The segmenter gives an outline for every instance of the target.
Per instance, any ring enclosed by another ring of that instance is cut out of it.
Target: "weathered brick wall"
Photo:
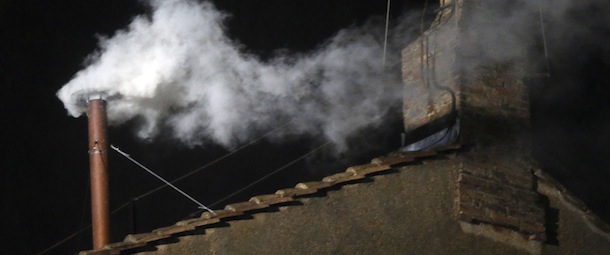
[[[463,0],[441,1],[441,8],[436,19],[431,26],[420,38],[409,45],[402,52],[403,65],[402,69],[405,91],[403,110],[405,131],[409,133],[457,111],[464,125],[462,141],[480,146],[495,138],[503,143],[507,140],[525,141],[514,136],[529,125],[529,96],[525,81],[527,62],[527,49],[517,47],[501,59],[490,58],[482,49],[491,47],[485,44],[496,43],[499,49],[511,47],[511,45],[502,45],[502,33],[493,33],[494,24],[487,19],[481,19],[479,13],[490,15],[502,12],[500,1],[469,1]],[[478,29],[486,30],[486,40],[479,40],[478,33],[471,31]],[[494,130],[497,122],[504,122],[500,130]],[[519,149],[528,146],[519,144]],[[491,137],[484,134],[493,133]]]
[[[529,156],[529,97],[525,80],[527,64],[526,49],[516,48],[503,58],[494,59],[482,51],[490,42],[499,43],[493,47],[500,49],[510,47],[501,40],[502,33],[494,33],[493,28],[501,26],[481,17],[485,15],[502,15],[502,1],[455,0],[451,1],[441,1],[441,10],[430,28],[416,41],[407,46],[403,51],[403,76],[406,92],[403,106],[405,131],[412,132],[455,111],[460,119],[461,135],[460,139],[467,149],[465,156],[469,163],[461,166],[457,179],[456,206],[459,220],[468,223],[492,226],[522,236],[524,240],[545,241],[545,209],[540,203],[540,197],[534,187],[534,178],[530,171],[532,163]],[[478,33],[486,33],[486,40],[479,40]]]
[[[527,89],[522,78],[523,76],[519,64],[508,62],[488,65],[480,66],[470,75],[467,78],[466,84],[461,89],[461,104],[465,107],[467,112],[476,112],[480,114],[494,116],[518,122],[527,122],[529,118],[529,98]]]
[[[467,163],[461,165],[458,176],[457,193],[458,197],[457,202],[458,219],[469,223],[484,223],[499,226],[520,232],[525,238],[542,241],[546,240],[545,215],[545,209],[539,202],[541,197],[535,190],[533,176],[529,169],[523,168],[503,169],[492,166]]]
[[[511,168],[515,162],[525,165],[531,165],[530,150],[530,118],[529,93],[526,80],[529,66],[528,50],[525,45],[516,44],[513,40],[504,38],[509,31],[501,31],[508,28],[503,23],[504,19],[495,17],[504,17],[511,1],[491,0],[484,1],[470,0],[457,0],[457,4],[461,14],[457,20],[459,33],[457,45],[454,49],[459,65],[454,67],[460,69],[459,82],[459,100],[460,110],[459,114],[462,121],[462,141],[471,144],[472,152],[476,154],[478,158],[485,158],[492,159],[505,158],[507,168]],[[520,19],[531,19],[534,23],[536,16],[525,16]],[[507,51],[498,53],[494,51]]]
[[[501,31],[507,28],[503,19],[508,11],[504,8],[510,8],[509,1],[493,0],[482,1],[474,0],[456,0],[461,13],[458,23],[459,36],[457,45],[454,49],[459,64],[453,67],[460,70],[460,84],[459,88],[460,104],[463,108],[460,114],[466,119],[473,115],[478,115],[470,122],[477,122],[484,118],[503,121],[513,129],[518,129],[529,125],[529,95],[525,80],[529,63],[527,46],[505,37],[513,31]],[[465,132],[482,132],[474,128],[468,128]],[[534,16],[519,17],[535,21]],[[476,141],[476,136],[472,138]]]
[[[405,88],[405,94],[403,102],[403,117],[406,134],[415,134],[409,142],[413,142],[437,131],[447,123],[439,123],[440,125],[429,127],[439,121],[445,122],[445,118],[452,114],[458,105],[455,91],[459,91],[458,82],[458,70],[454,68],[456,60],[455,48],[457,44],[457,24],[453,18],[456,11],[446,5],[441,5],[441,10],[432,24],[432,28],[424,32],[420,38],[409,45],[402,51],[402,71]]]

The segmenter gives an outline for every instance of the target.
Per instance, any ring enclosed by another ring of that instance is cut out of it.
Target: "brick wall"
[[[498,60],[490,59],[481,52],[485,42],[478,40],[476,33],[470,32],[481,27],[493,29],[494,24],[476,17],[478,12],[494,13],[503,11],[497,9],[497,5],[488,1],[467,1],[463,0],[447,1],[441,0],[441,9],[431,27],[422,34],[421,38],[413,42],[402,51],[403,64],[402,69],[405,91],[403,107],[405,133],[410,133],[451,114],[456,111],[464,124],[462,141],[480,146],[495,138],[501,143],[512,140],[523,144],[523,139],[513,136],[529,126],[529,96],[525,80],[527,64],[526,49],[516,48],[506,59]],[[427,132],[415,132],[418,139],[436,130]],[[493,38],[494,43],[502,44],[501,38]],[[503,123],[499,130],[495,130],[497,122]],[[501,49],[511,45],[494,45]],[[493,133],[493,136],[485,136],[486,133]],[[518,145],[522,148],[528,145]]]
[[[532,240],[545,240],[545,208],[539,204],[540,196],[534,189],[534,180],[530,169],[520,168],[508,169],[469,163],[460,165],[457,188],[457,205],[458,219],[464,222],[489,224],[506,228],[520,232],[526,238]]]
[[[425,31],[420,38],[409,45],[402,51],[402,71],[405,90],[403,105],[403,115],[405,131],[409,136],[407,142],[414,142],[443,128],[451,121],[452,115],[459,106],[457,102],[459,94],[454,92],[459,91],[458,70],[454,68],[456,60],[456,53],[454,49],[457,44],[457,24],[453,18],[453,11],[449,8],[443,8],[433,22],[433,28]]]
[[[516,122],[518,121],[527,122],[529,118],[529,98],[527,89],[522,78],[522,71],[517,63],[511,62],[506,62],[480,66],[470,75],[467,78],[465,85],[461,87],[461,105],[467,108],[466,111],[475,112],[486,115],[495,116],[499,118],[510,119]]]
[[[529,96],[525,78],[527,65],[526,50],[517,48],[505,59],[489,59],[481,51],[487,42],[478,40],[475,29],[492,29],[497,25],[479,17],[480,11],[491,15],[503,13],[501,1],[492,0],[486,1],[465,0],[441,1],[441,10],[430,28],[416,41],[407,46],[403,51],[403,77],[406,93],[403,106],[405,130],[421,137],[426,133],[418,131],[454,112],[460,119],[460,140],[467,148],[464,155],[467,160],[461,166],[457,175],[456,210],[459,220],[466,223],[487,225],[513,232],[522,236],[524,240],[545,241],[545,209],[540,203],[540,195],[535,191],[533,175],[531,171],[529,124]],[[510,45],[493,45],[499,48],[510,47]],[[502,44],[498,38],[487,38]]]

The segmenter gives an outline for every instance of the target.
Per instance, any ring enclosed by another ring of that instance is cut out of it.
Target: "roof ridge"
[[[562,184],[550,175],[541,169],[537,168],[532,170],[532,172],[536,178],[537,182],[541,183],[549,188],[554,189],[561,200],[562,201],[572,206],[579,211],[584,215],[586,220],[593,226],[598,229],[606,235],[610,235],[610,225],[604,221],[597,215],[580,199],[571,192]],[[551,193],[548,189],[546,192],[543,190],[538,192],[545,195],[545,193]]]
[[[247,201],[229,204],[222,210],[214,210],[215,214],[205,211],[199,217],[179,221],[173,225],[159,228],[147,233],[129,234],[120,242],[109,244],[100,249],[81,251],[78,255],[115,255],[127,250],[146,246],[154,242],[169,238],[174,235],[186,233],[194,230],[198,227],[211,226],[246,213],[276,205],[288,203],[299,197],[314,194],[321,190],[331,187],[340,187],[346,183],[367,178],[369,176],[424,159],[436,156],[440,153],[461,148],[461,144],[454,144],[431,149],[408,152],[397,151],[386,156],[376,157],[369,163],[348,167],[345,171],[326,176],[320,181],[303,182],[296,184],[293,188],[279,189],[273,194],[266,194],[254,196]]]

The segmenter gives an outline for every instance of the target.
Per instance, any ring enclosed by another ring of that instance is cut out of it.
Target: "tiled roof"
[[[368,176],[380,174],[392,169],[402,169],[406,166],[417,163],[423,159],[431,159],[435,156],[460,148],[459,144],[429,150],[413,152],[398,152],[382,157],[374,158],[370,163],[348,167],[345,171],[324,177],[321,181],[305,182],[299,183],[292,188],[281,189],[272,194],[265,194],[252,197],[247,201],[229,204],[222,210],[215,210],[215,215],[205,211],[197,218],[193,218],[180,221],[171,226],[159,228],[147,233],[133,234],[127,235],[122,242],[111,243],[98,250],[81,251],[78,255],[112,255],[135,252],[138,248],[149,247],[162,243],[164,240],[180,236],[200,234],[202,229],[213,229],[219,227],[226,227],[226,222],[243,220],[243,215],[254,214],[262,209],[284,206],[296,199],[311,195],[325,196],[325,190],[331,188],[339,188],[344,185],[366,179]],[[568,191],[558,182],[541,170],[535,170],[533,173],[539,188],[547,189],[544,193],[552,192],[557,193],[562,200],[582,213],[588,222],[604,233],[610,233],[610,226],[601,220],[577,198]],[[269,210],[275,213],[282,213],[282,210]],[[302,204],[298,206],[307,206]]]
[[[301,196],[316,194],[321,190],[333,187],[339,187],[345,183],[364,179],[371,175],[392,169],[396,167],[415,162],[423,158],[435,156],[442,152],[458,149],[460,145],[452,145],[424,151],[394,153],[390,155],[373,159],[370,163],[348,167],[345,171],[324,177],[321,181],[305,182],[299,183],[292,188],[281,189],[272,194],[268,194],[255,196],[246,201],[226,205],[223,210],[215,210],[215,215],[208,212],[202,213],[200,217],[180,221],[173,225],[156,229],[148,233],[134,234],[127,235],[122,242],[111,243],[98,250],[81,251],[78,255],[115,255],[135,248],[139,248],[179,235],[186,235],[198,228],[213,228],[223,222],[237,220],[236,217],[257,210],[288,203]]]

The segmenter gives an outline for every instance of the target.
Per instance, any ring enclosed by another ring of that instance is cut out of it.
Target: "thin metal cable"
[[[217,201],[210,205],[212,207],[228,199],[258,183],[281,171],[286,169],[290,166],[307,157],[311,155],[325,147],[329,145],[332,142],[327,142],[292,161],[268,174],[244,187],[239,190],[232,193]],[[68,241],[91,227],[91,223],[89,225],[77,231],[46,249],[36,255],[42,255],[64,243]],[[110,212],[114,214],[126,207],[129,206],[130,202],[127,202]]]
[[[303,159],[315,153],[330,144],[331,142],[329,141],[303,155],[299,157],[279,168],[275,170],[255,181],[234,192],[215,202],[210,205],[211,207],[215,206],[224,201],[247,189],[260,182],[281,171],[286,169],[290,166]]]
[[[73,238],[91,227],[91,225],[89,225],[77,231],[60,241],[52,245],[46,249],[38,253],[37,254],[37,255],[41,255],[46,253],[52,250],[62,244]]]
[[[244,149],[249,146],[258,142],[264,138],[274,133],[292,123],[292,121],[290,121],[254,140],[242,146],[237,149],[230,152],[213,161],[202,166],[178,178],[174,179],[171,183],[174,183],[194,174],[240,151]],[[70,240],[84,231],[92,227],[90,223],[89,225],[77,231],[47,248],[36,255],[43,255],[66,242]],[[163,188],[169,186],[164,184],[135,198],[139,199],[147,196]],[[111,211],[111,215],[116,213],[130,205],[130,202],[126,202],[117,208]]]
[[[37,255],[43,255],[66,242],[85,231],[91,228],[91,224],[90,224],[86,226],[77,231],[58,242],[52,245],[46,249],[36,254]],[[129,202],[126,203],[113,210],[110,214],[114,214],[118,212],[129,205]]]
[[[391,0],[388,0],[387,3],[386,21],[385,28],[384,42],[383,49],[383,54],[382,59],[383,67],[387,66],[386,65],[386,54],[388,37],[389,25],[390,10]]]
[[[426,75],[427,68],[426,63],[427,65],[427,61],[424,60],[425,56],[426,53],[427,55],[427,50],[424,44],[425,38],[425,31],[424,26],[425,22],[425,18],[428,4],[428,0],[426,0],[423,7],[421,16],[420,25],[420,49],[421,47],[420,54],[420,74],[425,87],[427,88],[429,87],[427,73]]]
[[[200,167],[195,169],[190,172],[175,179],[170,182],[173,184],[190,176],[226,158],[258,142],[274,133],[292,123],[291,121],[285,123],[279,127],[273,130],[268,132],[262,136],[224,155]],[[134,199],[140,199],[145,197],[149,195],[168,186],[169,185],[162,185],[158,187],[140,195]]]
[[[212,210],[197,200],[171,183],[160,176],[136,160],[134,159],[128,154],[122,151],[118,148],[113,145],[110,145],[111,148],[119,153],[135,164],[143,169],[175,190],[199,206],[199,208],[204,209],[211,213],[215,215],[216,213]]]
[[[543,42],[544,52],[545,56],[546,68],[547,72],[547,76],[550,76],[551,71],[550,68],[549,56],[548,52],[546,36],[544,22],[543,17],[543,13],[542,8],[540,2],[538,5],[539,11],[539,15],[541,31]]]

